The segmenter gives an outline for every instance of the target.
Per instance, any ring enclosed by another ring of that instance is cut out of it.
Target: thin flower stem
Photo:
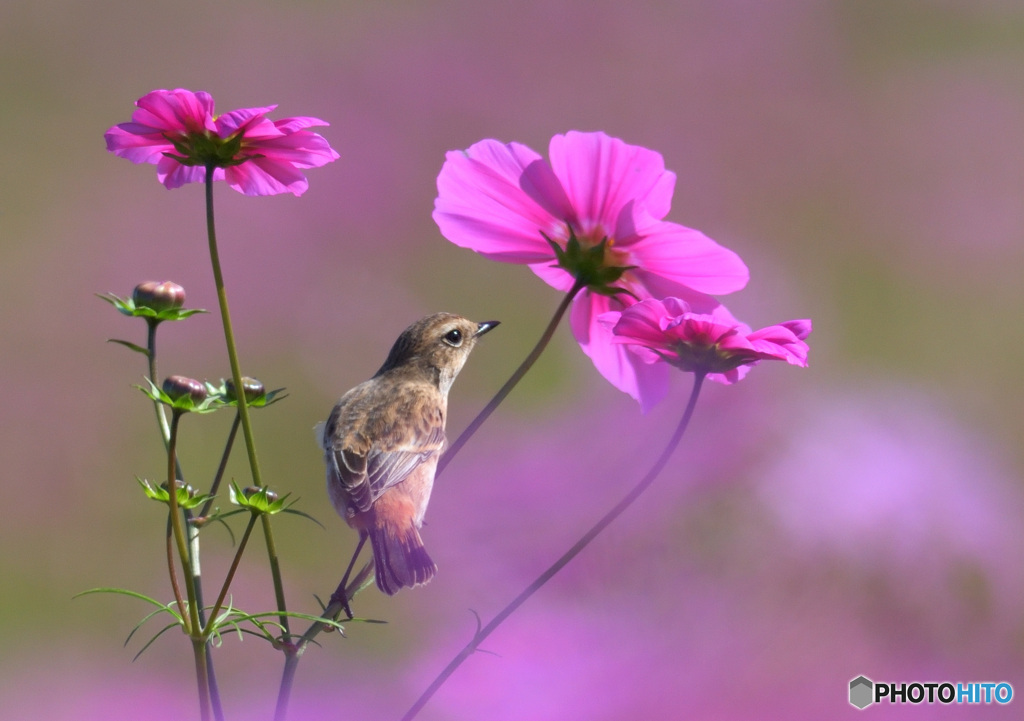
[[[209,616],[209,621],[207,625],[203,630],[203,634],[207,639],[212,631],[212,627],[222,607],[248,541],[257,519],[257,516],[263,514],[251,513],[251,517],[243,535],[229,569],[217,600],[212,609]]]
[[[188,534],[189,550],[189,571],[193,579],[200,628],[205,627],[207,622],[200,566],[199,526],[194,523],[194,518],[191,511],[185,509],[186,529]],[[208,687],[214,718],[218,721],[224,721],[225,717],[219,691],[214,664],[211,645],[207,640],[206,647],[206,658],[205,662],[208,678]]]
[[[166,532],[166,555],[170,580],[174,596],[179,609],[179,613],[183,621],[183,626],[186,633],[190,632],[187,619],[187,606],[177,578],[174,557],[174,537],[170,517],[168,517]]]
[[[187,566],[189,557],[184,533],[182,516],[177,501],[177,485],[175,460],[178,429],[181,413],[175,410],[172,415],[168,448],[168,479],[167,483],[169,514],[169,520],[176,549],[183,565]],[[185,577],[188,602],[186,608],[179,592],[177,599],[187,634],[199,628],[192,575],[186,572]],[[172,556],[169,556],[170,571],[172,575],[172,586],[177,588]],[[186,610],[188,621],[186,621]]]
[[[217,244],[215,226],[213,196],[213,177],[215,168],[214,164],[207,164],[206,169],[205,189],[207,229],[211,262],[232,375],[235,386],[240,391],[237,395],[237,407],[241,423],[251,470],[253,485],[262,487],[261,477],[248,407],[244,396],[242,378],[232,326]]]
[[[160,322],[147,317],[147,356],[149,375],[150,380],[157,384],[158,380],[156,374],[156,332]],[[170,430],[163,404],[158,401],[154,400],[154,406],[163,441],[166,449],[170,439]]]
[[[438,461],[435,477],[439,476],[456,455],[507,396],[534,364],[548,345],[561,320],[572,301],[586,286],[585,282],[577,279],[574,285],[562,300],[548,325],[535,347],[492,399],[480,412]]]
[[[598,535],[621,515],[656,479],[681,441],[695,409],[704,377],[704,373],[695,373],[693,387],[682,419],[662,453],[646,475],[608,512],[550,567],[505,607],[485,626],[477,631],[473,638],[435,679],[403,717],[401,721],[411,721],[445,682],[469,656],[475,652],[481,643],[527,600],[583,550]]]
[[[271,527],[269,514],[261,514],[261,517],[273,582],[278,610],[281,614],[279,620],[283,630],[284,639],[290,639],[290,629],[283,584],[278,557]]]
[[[159,382],[156,366],[156,333],[160,322],[150,318],[146,318],[147,324],[147,355],[149,378],[155,384]],[[168,423],[164,406],[160,401],[153,401],[157,419],[165,449],[168,449],[170,441],[170,428]],[[176,457],[175,461],[177,478],[184,480],[183,473],[179,461]]]
[[[225,472],[227,463],[235,441],[240,424],[241,417],[240,413],[236,413],[225,446],[221,459],[209,492],[210,498],[203,506],[199,514],[199,518],[205,518],[209,512]]]
[[[187,623],[185,614],[182,610],[183,624],[192,641],[201,716],[202,721],[209,721],[211,704],[210,695],[210,671],[208,664],[206,639],[202,635],[202,625],[194,575],[190,572],[185,572],[185,581],[188,604]],[[174,410],[172,414],[168,447],[168,502],[171,528],[183,566],[190,564],[190,557],[185,536],[183,518],[177,502],[176,455],[176,448],[181,412]],[[173,554],[168,552],[169,562],[172,578],[172,583],[178,594],[179,609],[182,603],[174,575]]]

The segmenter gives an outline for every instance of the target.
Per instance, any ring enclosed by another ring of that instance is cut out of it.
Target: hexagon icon
[[[850,704],[862,710],[873,703],[873,682],[862,675],[850,681],[849,690],[849,700]]]

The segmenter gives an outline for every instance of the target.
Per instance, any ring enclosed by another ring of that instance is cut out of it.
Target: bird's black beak
[[[479,337],[483,335],[491,330],[501,323],[498,321],[486,321],[478,324],[478,329],[476,333],[475,332],[475,337]]]

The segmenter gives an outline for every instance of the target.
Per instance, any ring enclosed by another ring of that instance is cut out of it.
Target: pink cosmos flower
[[[765,360],[784,360],[793,365],[806,367],[809,349],[804,340],[811,332],[813,326],[809,319],[793,320],[754,331],[748,326],[736,320],[723,305],[709,313],[695,313],[687,302],[678,298],[670,297],[663,300],[647,299],[633,305],[620,312],[610,312],[600,317],[600,322],[614,332],[613,342],[626,345],[644,362],[652,364],[664,361],[685,371],[706,373],[708,378],[726,384],[735,383],[747,373],[750,366]]]
[[[137,163],[157,164],[158,180],[169,189],[188,183],[205,181],[207,164],[215,165],[213,180],[226,180],[231,187],[246,195],[272,195],[287,192],[300,196],[309,186],[300,169],[319,167],[340,157],[322,136],[305,128],[329,125],[324,121],[311,117],[296,117],[273,121],[264,117],[277,106],[235,110],[220,116],[214,115],[214,100],[208,93],[177,89],[152,91],[138,100],[131,121],[111,127],[105,135],[107,150]]]
[[[623,308],[640,299],[670,295],[682,297],[706,313],[719,305],[709,294],[724,294],[743,288],[749,273],[740,258],[698,231],[662,219],[668,214],[675,179],[658,153],[597,132],[571,132],[551,138],[548,161],[523,144],[484,140],[463,151],[450,151],[437,180],[438,192],[433,216],[443,235],[454,243],[497,261],[526,264],[549,285],[568,292],[581,274],[558,258],[576,243],[586,252],[596,253],[605,278],[591,284],[574,301],[569,321],[578,342],[605,378],[649,408],[667,390],[668,372],[663,366],[646,364],[612,340],[611,330],[595,320],[604,313]],[[557,256],[552,243],[562,252]]]

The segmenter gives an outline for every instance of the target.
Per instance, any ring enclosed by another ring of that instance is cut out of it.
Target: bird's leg
[[[350,607],[346,589],[348,581],[357,559],[367,539],[368,535],[364,532],[360,532],[359,540],[349,564],[340,583],[330,599],[330,603],[340,602],[349,619],[353,619],[353,614]]]

